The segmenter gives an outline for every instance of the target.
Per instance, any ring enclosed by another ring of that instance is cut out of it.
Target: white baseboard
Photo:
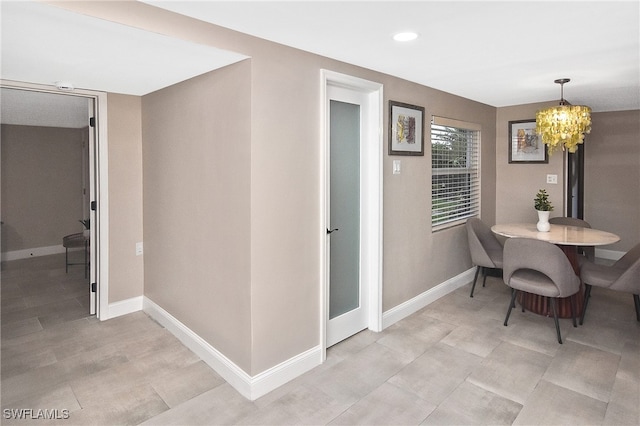
[[[320,346],[314,347],[283,362],[255,376],[251,376],[185,325],[147,297],[143,298],[143,310],[162,325],[213,369],[241,394],[249,400],[254,400],[262,396],[304,373],[321,364],[321,358],[322,352]]]
[[[254,400],[270,392],[301,375],[322,364],[322,352],[320,344],[283,362],[251,378],[251,395],[250,400]]]
[[[108,313],[102,313],[101,311],[100,319],[105,320],[128,314],[139,311],[143,310],[143,296],[140,296],[132,298],[108,304]]]
[[[186,346],[195,353],[247,399],[254,400],[268,393],[291,380],[314,368],[322,363],[322,349],[320,345],[312,348],[289,359],[255,376],[251,376],[185,325],[147,297],[143,297],[143,310],[178,338]],[[475,267],[460,274],[391,309],[383,314],[383,329],[416,312],[434,301],[459,288],[470,283],[474,275]]]
[[[423,308],[433,302],[453,291],[471,282],[474,276],[475,268],[472,268],[440,284],[397,306],[383,313],[383,329],[407,317]]]
[[[9,261],[49,255],[63,253],[65,253],[65,248],[61,245],[53,245],[55,246],[40,247],[4,252],[1,255],[1,261]]]
[[[625,252],[621,251],[616,251],[596,248],[595,251],[595,257],[598,258],[617,261],[618,260],[623,256],[624,256]]]
[[[213,369],[242,395],[252,401],[274,390],[293,379],[316,367],[322,363],[322,349],[320,345],[309,349],[269,369],[254,376],[250,375],[210,344],[168,312],[147,297],[141,296],[110,304],[107,319],[137,311],[141,309],[169,331]],[[475,269],[472,268],[383,313],[383,329],[421,309],[436,300],[472,281]]]

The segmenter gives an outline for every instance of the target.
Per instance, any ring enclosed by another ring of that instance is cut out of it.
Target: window
[[[433,116],[431,132],[432,168],[432,230],[437,230],[445,228],[464,222],[465,219],[479,214],[480,201],[480,184],[479,161],[480,125]]]

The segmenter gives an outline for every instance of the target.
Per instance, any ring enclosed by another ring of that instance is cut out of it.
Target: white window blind
[[[468,218],[479,214],[480,204],[480,165],[479,156],[480,134],[480,126],[476,124],[434,116],[431,127],[432,177],[432,227],[434,231],[456,225],[464,221]]]

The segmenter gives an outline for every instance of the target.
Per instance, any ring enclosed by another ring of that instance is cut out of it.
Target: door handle
[[[326,232],[328,233],[326,234],[330,234],[334,232],[340,230],[337,228],[330,230],[327,228]]]

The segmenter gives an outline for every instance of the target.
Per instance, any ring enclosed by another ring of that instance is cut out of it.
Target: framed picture
[[[539,136],[536,132],[536,124],[535,120],[529,120],[509,121],[509,163],[548,163],[548,153],[546,147]]]
[[[424,156],[424,117],[425,111],[423,107],[416,106],[393,101],[389,101],[389,155],[407,155]]]

